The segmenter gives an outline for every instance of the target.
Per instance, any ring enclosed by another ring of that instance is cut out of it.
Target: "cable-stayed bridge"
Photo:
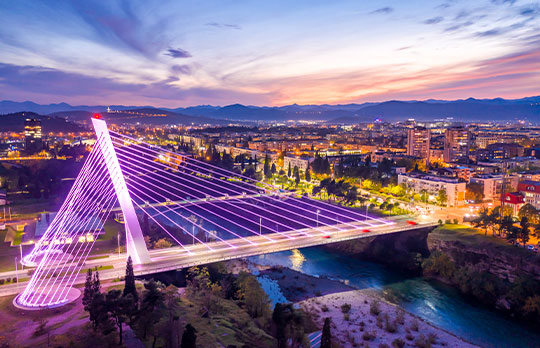
[[[282,191],[270,185],[191,157],[162,149],[131,137],[108,130],[105,122],[97,117],[92,119],[97,137],[96,144],[85,162],[66,199],[43,236],[23,261],[26,266],[35,267],[33,275],[15,301],[16,306],[32,309],[55,307],[72,301],[80,293],[73,286],[80,283],[85,276],[80,271],[97,263],[87,258],[112,211],[122,210],[125,222],[126,254],[98,261],[101,266],[114,266],[99,272],[102,279],[116,278],[119,270],[124,268],[127,255],[133,258],[136,274],[148,274],[219,261],[372,236],[434,226],[433,223],[419,225],[404,221],[376,218],[355,210]],[[143,236],[151,231],[165,236],[177,246],[161,250],[148,250]]]

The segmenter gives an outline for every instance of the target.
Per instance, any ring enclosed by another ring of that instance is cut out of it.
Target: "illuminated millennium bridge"
[[[23,265],[36,268],[25,288],[15,299],[15,305],[22,308],[35,309],[56,307],[74,301],[81,293],[73,286],[85,281],[81,269],[94,265],[95,261],[87,260],[91,250],[111,212],[121,209],[125,222],[125,236],[127,253],[118,258],[98,261],[101,266],[113,266],[99,272],[102,279],[113,279],[119,274],[112,268],[122,268],[128,255],[134,260],[136,275],[149,274],[219,261],[404,231],[435,226],[434,222],[419,224],[406,221],[380,219],[343,207],[282,191],[273,186],[185,155],[173,153],[130,137],[108,130],[105,121],[96,116],[92,120],[97,136],[97,141],[85,162],[66,199],[45,233],[31,252],[23,258]],[[147,251],[138,215],[150,222],[178,245],[165,249]]]

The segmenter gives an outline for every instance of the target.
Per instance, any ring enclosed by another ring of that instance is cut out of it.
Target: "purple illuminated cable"
[[[211,224],[215,226],[217,226],[217,224],[211,220],[195,212],[188,208],[185,208],[186,210],[194,215],[199,217],[205,221],[207,221]],[[188,219],[180,214],[176,211],[167,206],[165,206],[168,210],[180,217],[184,220],[188,220]],[[245,239],[245,237],[243,237],[228,229],[222,226],[220,226],[221,228],[238,237],[238,238]],[[128,184],[131,188],[136,190],[146,197],[152,197],[147,194],[143,193],[142,191],[131,184]],[[211,232],[207,230],[207,229],[201,226],[190,221],[190,223],[200,228],[209,233]],[[158,194],[166,199],[168,198],[160,194]],[[266,239],[272,240],[271,239],[271,238],[266,237]],[[154,201],[158,202],[159,203],[160,202],[154,199]],[[218,237],[219,239],[223,241],[224,240]],[[254,243],[252,242],[252,244],[256,244]],[[158,192],[153,192],[156,193]]]
[[[354,219],[353,217],[340,214],[325,207],[326,204],[320,205],[314,205],[310,203],[300,200],[293,198],[295,200],[305,205],[310,205],[318,208],[323,210],[331,212],[333,216],[338,216],[338,215],[347,219]],[[223,183],[237,187],[244,191],[246,190],[258,193],[258,191],[254,191],[230,182],[226,180],[222,180]],[[311,214],[316,214],[311,211],[284,201],[279,201],[285,204],[308,212]],[[137,144],[133,144],[133,146],[141,147],[147,150],[154,152],[159,155],[163,154],[154,150],[145,148]],[[170,165],[166,165],[162,163],[158,162],[154,162],[166,167],[176,170],[178,170]],[[374,225],[366,221],[360,221],[356,220],[355,222],[358,222],[372,226]],[[184,167],[184,169],[196,172],[204,175],[208,175],[195,170]],[[339,220],[329,217],[325,215],[321,215],[324,217],[331,220],[335,220],[339,222]],[[190,157],[190,159],[188,160],[183,161],[188,164],[193,164]],[[354,210],[347,210],[347,212],[359,215]],[[248,184],[251,186],[255,186],[256,189],[258,189],[257,185],[252,184]],[[362,218],[366,218],[366,215],[360,215]],[[195,164],[194,164],[195,167],[201,167]],[[270,198],[274,200],[278,200],[272,197]],[[238,174],[231,172],[234,175],[238,175]],[[339,206],[331,206],[336,208]],[[354,226],[354,228],[358,228],[358,226]],[[190,175],[189,172],[185,174]],[[140,149],[139,152],[143,152]],[[220,168],[223,171],[227,171]],[[178,165],[180,166],[183,162]],[[201,162],[196,160],[194,161]],[[312,219],[313,221],[316,219]],[[387,222],[384,223],[388,224]]]
[[[188,252],[188,254],[189,254],[193,253],[187,248],[171,234],[152,216],[144,211],[144,208],[135,201],[132,202],[139,207],[139,209],[143,210],[144,213],[150,218],[164,231],[180,245],[184,250]]]
[[[66,266],[66,264],[58,263],[55,268],[48,268],[43,264],[40,266],[46,267],[47,275],[45,273],[42,277],[48,277],[47,283],[44,283],[44,279],[37,275],[38,280],[34,286],[29,286],[28,289],[32,289],[36,291],[27,302],[33,302],[33,298],[37,295],[39,295],[38,299],[44,295],[43,300],[48,299],[52,299],[48,296],[52,287],[52,286],[48,289],[50,290],[45,294],[48,284],[52,281],[52,285],[57,285],[55,288],[57,289],[63,285],[63,281],[58,279],[53,279],[57,271],[60,272],[60,276],[64,271],[64,276],[70,272],[70,266]],[[71,245],[76,245],[77,243],[72,244],[67,244],[68,248],[67,250],[68,252]],[[78,260],[77,257],[79,255],[75,255],[75,257],[71,260]],[[57,268],[61,265],[60,269]],[[114,196],[111,197],[114,198]]]
[[[65,248],[65,245],[60,244],[59,246],[65,249],[66,253],[63,254],[62,257],[58,263],[55,263],[56,267],[53,269],[47,269],[48,273],[53,275],[58,271],[58,267],[61,265],[60,271],[66,269],[66,265],[62,264],[63,259],[69,250],[71,246],[75,247],[77,243],[68,244],[67,248]],[[78,228],[73,230],[76,232],[71,233],[65,237],[66,239],[76,237],[78,230],[79,226],[75,226]],[[77,214],[76,217],[81,220],[81,224],[85,222],[92,222],[92,220],[86,220],[86,216],[81,216],[81,215]],[[42,287],[43,283],[43,278],[38,286],[38,287]],[[111,191],[109,191],[109,197],[114,198]],[[49,277],[47,282],[45,288],[50,282],[51,277]],[[78,257],[75,255],[72,260],[74,260]],[[69,268],[68,266],[66,272],[69,272]],[[93,223],[98,223],[99,219]],[[84,231],[86,228],[81,229]],[[93,229],[96,226],[92,226]],[[39,278],[39,275],[36,276]],[[84,217],[84,219],[80,218]],[[55,283],[55,281],[52,282]],[[48,297],[48,292],[47,295]]]
[[[54,255],[55,257],[54,261],[56,261],[59,254],[52,252],[52,250],[60,252],[63,248],[63,244],[56,244],[55,241],[60,239],[60,237],[65,238],[69,238],[70,236],[63,235],[53,239],[50,241],[48,246],[47,246],[49,253],[46,253],[44,258],[42,260],[41,265],[45,265],[41,270],[39,266],[34,275],[36,276],[32,278],[38,280],[43,270],[48,269],[46,265],[50,263],[49,259]],[[60,225],[62,229],[66,222],[70,224],[73,218],[79,218],[79,215],[75,215],[69,212],[65,213],[72,218],[68,221],[64,221],[64,224]],[[57,236],[59,232],[55,232],[55,236]],[[53,230],[58,231],[56,228]],[[89,200],[86,201],[89,202]]]
[[[60,301],[66,288],[71,287],[72,283],[71,282],[73,275],[77,276],[84,265],[84,261],[81,262],[83,258],[86,259],[85,255],[87,256],[91,249],[88,250],[88,254],[86,251],[91,244],[95,243],[96,237],[96,232],[87,232],[92,234],[93,238],[93,242],[87,243],[73,243],[70,245],[74,245],[73,252],[78,256],[72,258],[70,263],[66,262],[59,271],[60,272],[57,278],[53,280],[53,286],[49,286],[46,283],[44,287],[49,289],[45,295],[43,300],[40,305],[44,305],[45,299],[48,299]],[[94,231],[102,224],[101,217],[95,219],[89,229],[86,228],[83,230]],[[114,204],[116,198],[113,191],[109,198],[110,204]],[[51,297],[49,296],[54,287],[55,290]],[[73,266],[75,259],[78,263],[74,266]],[[75,248],[78,244],[78,250],[75,252]],[[57,293],[61,289],[59,296]],[[81,250],[84,244],[84,250]],[[67,281],[66,276],[68,276]]]
[[[55,231],[59,228],[63,228],[65,222],[62,218],[62,216],[58,216],[58,217],[57,221],[61,221],[59,223],[55,225],[53,229],[51,229],[51,231]],[[51,242],[47,247],[48,250],[54,249],[55,244],[53,243],[51,247]],[[79,187],[76,191],[76,195],[80,193],[81,193],[81,191]],[[87,199],[82,201],[91,203],[91,200]],[[88,190],[86,188],[82,190],[83,193]],[[58,235],[59,234],[55,232],[54,236]],[[57,248],[61,250],[61,245]],[[91,185],[87,185],[87,188],[92,186]],[[88,178],[87,176],[85,180],[89,179]],[[71,199],[75,201],[75,198]],[[72,206],[69,203],[68,206]],[[80,200],[79,203],[80,205]]]
[[[192,162],[200,163],[205,166],[210,167],[215,169],[215,170],[210,169],[211,172],[216,173],[216,170],[221,171],[222,174],[217,173],[219,175],[225,175],[223,172],[227,173],[227,175],[231,175],[237,177],[245,178],[249,181],[253,181],[261,184],[275,191],[275,187],[266,183],[251,178],[219,167],[186,155],[172,152],[164,149],[161,149],[165,152],[172,154],[176,156],[180,156],[186,159],[185,162],[190,163],[198,167],[202,167]],[[374,218],[357,212],[351,209],[351,210],[346,209],[340,206],[330,205],[333,207],[346,212],[355,214],[360,216],[363,218],[367,218],[381,222],[385,224],[390,224],[392,223],[381,219]],[[145,143],[141,141],[119,133],[111,132],[115,135],[125,138],[130,139],[133,143],[134,146],[144,147],[139,143],[147,144],[151,148],[147,150],[160,154],[162,154],[157,151],[153,150],[154,146],[150,144]],[[302,202],[305,204],[317,207],[320,209],[328,209],[318,205],[314,205],[310,203]],[[308,200],[316,202],[316,201],[308,197]],[[323,203],[323,205],[328,205],[322,201],[317,203]],[[254,183],[249,185],[257,187]],[[335,214],[335,211],[330,211],[334,214]],[[350,218],[350,215],[345,217]]]
[[[208,249],[213,250],[212,248],[207,245],[201,240],[192,233],[187,232],[185,229],[165,214],[156,208],[152,206],[149,206],[153,209],[168,220],[172,222],[175,225],[185,231],[189,235],[190,235],[195,239],[207,247]],[[132,191],[131,192],[134,196],[140,200],[144,201],[145,200],[140,198],[137,194]],[[218,236],[219,239],[228,244],[232,247],[236,247],[235,246],[225,241],[219,237]],[[206,229],[202,228],[206,231],[209,232]],[[197,225],[195,224],[193,223],[193,225]],[[175,211],[170,210],[173,212]],[[181,218],[185,219],[184,217]]]
[[[215,213],[199,205],[199,208],[209,212],[214,215],[218,216],[219,218],[224,219],[251,232],[256,235],[260,235],[255,231],[250,229]],[[221,202],[244,211],[250,214],[260,217],[256,213],[237,206],[230,203],[233,199],[229,199]],[[292,226],[283,224],[267,216],[263,217],[266,221],[270,221],[290,229],[296,229]],[[230,214],[238,216],[243,219],[248,220],[256,225],[258,222],[252,219],[247,219],[245,215],[238,214],[233,211],[227,211]],[[183,187],[187,187],[187,185],[174,181],[170,178],[152,172],[152,173]],[[134,161],[148,166],[149,165],[131,158],[129,164],[138,168],[145,169],[139,165],[133,164]],[[187,192],[164,182],[159,182],[162,184],[187,194]],[[142,180],[151,185],[163,190],[164,188],[149,182],[147,180],[141,179],[141,176],[137,176],[138,179]],[[211,201],[205,202],[221,210],[225,211],[225,209]],[[192,187],[188,188],[204,195],[205,194],[201,191]],[[204,186],[193,180],[192,184],[199,186]],[[296,221],[296,223],[312,228],[309,225]],[[245,203],[260,209],[261,208],[251,203]],[[182,197],[169,191],[166,191],[180,198]],[[184,207],[181,208],[191,212],[190,208]],[[125,156],[122,154],[117,152],[119,158]],[[265,227],[265,229],[269,229],[277,233],[281,233],[283,232],[276,231]],[[212,191],[220,193],[219,191],[206,187]],[[274,215],[280,215],[274,212],[270,212]],[[285,217],[287,221],[292,219]],[[212,224],[216,224],[214,222],[210,221]],[[131,171],[128,167],[126,170]],[[162,169],[156,169],[162,171]],[[288,238],[292,239],[294,238],[290,237]],[[206,218],[200,216],[204,219]],[[168,198],[163,196],[161,197]]]
[[[41,270],[38,269],[35,275],[34,279],[38,280],[40,277],[40,271],[42,271],[46,270],[50,271],[51,270],[47,268],[48,255],[47,254],[43,260],[42,259],[41,265],[44,266]],[[63,234],[62,238],[69,238],[74,236],[71,233],[67,235]],[[53,242],[49,244],[49,249],[53,248],[56,246],[54,239]],[[64,248],[62,244],[58,244],[58,248],[54,248],[60,250]],[[80,219],[80,217],[82,217],[78,214],[73,216]],[[56,268],[53,271],[54,273],[57,269],[59,264],[56,264]],[[62,224],[63,227],[66,221],[64,219],[64,224]],[[62,261],[64,256],[63,255],[60,261]],[[81,219],[81,224],[84,220]],[[58,256],[58,254],[56,254],[56,259]],[[98,192],[100,191],[96,191],[94,192]],[[79,227],[78,225],[77,228]],[[69,251],[69,246],[68,249]]]
[[[316,219],[294,212],[295,211],[286,210],[282,207],[278,206],[272,206],[275,208],[285,211],[289,214],[293,214],[301,218],[310,220],[314,222],[316,221]],[[323,215],[322,216],[319,222],[321,225],[325,225],[329,227],[335,228],[339,230],[344,230],[334,225],[328,225],[321,219],[324,218],[331,220],[336,220]],[[179,176],[179,174],[170,173],[160,168],[153,168],[154,170],[158,170],[166,173],[170,175],[172,174]],[[132,158],[134,157],[129,157],[129,164],[133,166],[133,160],[139,163],[143,163]],[[309,228],[313,228],[314,227],[298,221],[294,221],[297,223],[305,226]],[[172,179],[159,174],[155,174],[163,178],[171,181]],[[265,220],[276,222],[276,221],[266,216],[265,215]],[[190,189],[194,190],[204,195],[204,193],[190,186]],[[166,165],[158,162],[150,162],[153,164],[159,164],[163,166],[168,167]],[[202,185],[195,181],[191,183],[201,187]],[[122,153],[118,152],[116,153],[122,157],[126,157]],[[218,186],[216,183],[206,182],[214,186]],[[221,193],[208,187],[204,187],[218,193]],[[258,209],[262,209],[257,206],[250,203],[246,204],[250,204]],[[241,207],[234,206],[233,207],[241,209],[247,211]],[[281,215],[276,212],[270,212],[275,215]],[[185,174],[193,177],[192,174],[185,173]],[[175,184],[179,184],[185,187],[183,184],[175,182]],[[284,218],[288,220],[292,219],[288,217]],[[269,202],[260,201],[267,204]],[[227,204],[230,204],[226,201],[223,201]],[[252,214],[254,212],[246,211]],[[284,225],[278,222],[277,222],[277,224]],[[142,167],[135,165],[141,169]],[[290,228],[293,226],[285,226]],[[196,177],[197,180],[201,178]],[[258,200],[255,197],[254,200]]]
[[[84,164],[81,172],[77,178],[64,202],[61,207],[58,213],[65,211],[66,207],[69,203],[69,201],[73,195],[77,187],[79,187],[82,181],[82,176],[80,174],[84,174],[89,169],[89,165],[90,161],[89,160],[93,154],[91,154],[87,159]],[[58,219],[53,219],[53,220],[42,237],[39,239],[37,244],[29,255],[27,255],[27,259],[33,262],[32,258],[35,253],[40,251],[43,241],[47,240],[50,234],[50,230],[54,227],[55,221],[58,222]]]
[[[71,274],[70,272],[75,272],[77,268],[71,269],[73,264],[74,260],[80,261],[80,250],[84,244],[85,249],[83,252],[87,249],[90,243],[83,243],[81,244],[76,242],[67,245],[66,253],[69,252],[71,247],[73,247],[73,253],[78,244],[79,250],[73,255],[75,255],[71,260],[71,264],[68,265],[63,263],[63,259],[58,263],[54,269],[48,269],[49,273],[54,275],[57,271],[65,273],[64,274],[61,280],[57,278],[53,280],[53,285],[57,283],[56,290],[57,292],[60,286],[64,285],[64,280],[66,275]],[[100,225],[102,216],[99,216],[99,210],[96,212],[92,212],[92,214],[97,213],[97,219],[88,219],[87,221],[87,216],[80,220],[86,222],[86,227],[83,227],[81,231],[88,230],[88,224],[91,224],[89,231],[95,231],[96,227]],[[115,196],[113,190],[110,190],[107,195],[100,199],[100,204],[104,198],[110,201],[113,205],[115,201]],[[47,283],[43,287],[43,279],[39,286],[46,289],[52,278],[53,277],[49,277]],[[45,298],[49,298],[49,294],[52,287],[52,285],[49,290],[45,296]],[[67,238],[71,238],[76,237],[77,233],[73,233],[74,235],[67,236]],[[61,265],[60,271],[57,269]],[[51,297],[54,298],[56,293]],[[77,229],[74,231],[78,231]]]
[[[257,235],[259,234],[252,230],[251,230],[244,226],[234,221],[222,216],[218,215],[214,212],[204,207],[199,206],[200,209],[207,211],[221,219],[225,220]],[[181,208],[195,215],[212,224],[212,225],[216,225],[216,223],[208,218],[197,213],[185,206]],[[140,179],[147,184],[151,185],[163,190],[163,187],[159,187],[159,186],[146,180]],[[222,226],[223,229],[240,238],[245,238],[238,235],[233,232]],[[142,193],[142,191],[132,184],[128,182],[128,186],[129,186],[138,191]],[[158,193],[159,192],[151,191],[156,194],[166,199],[170,198],[163,195]],[[180,198],[182,197],[177,194],[172,193],[174,192],[166,191],[176,197]],[[175,211],[169,208],[171,210],[179,215],[184,219],[186,219]],[[240,215],[232,212],[228,212],[235,215],[240,216]],[[162,185],[164,184],[168,186],[171,186],[165,183],[161,183]],[[225,210],[223,208],[219,207],[217,207],[221,210]],[[271,240],[271,238],[267,237],[265,238]],[[177,189],[181,192],[185,192],[184,191]]]
[[[339,230],[343,230],[338,227],[331,225],[326,224],[322,218],[329,218],[323,215],[319,222],[321,225],[325,225],[329,227],[338,229]],[[287,213],[291,213],[296,215],[302,218],[305,218],[309,220],[316,221],[315,219],[301,215],[293,211],[287,210]],[[256,215],[257,214],[251,211],[248,211],[240,207],[232,205],[233,207],[241,209],[248,212],[250,214]],[[294,221],[297,223],[305,226],[309,228],[313,228],[314,227],[298,221]],[[284,225],[272,219],[265,215],[265,220],[270,221],[276,222],[281,225]],[[191,187],[191,189],[196,191],[204,195],[204,193]],[[258,209],[262,209],[255,205],[250,203],[245,204],[249,204]],[[268,212],[274,215],[281,215],[276,212]],[[278,206],[273,206],[278,209],[283,210],[283,208]],[[133,165],[133,158],[130,158],[130,164]],[[167,172],[162,169],[157,169],[166,173],[168,174],[172,174]],[[168,180],[173,180],[170,178],[159,175],[163,177]],[[192,184],[196,184],[198,186],[202,186],[196,182],[192,182]],[[289,217],[284,217],[287,221],[292,219]],[[216,206],[221,210],[223,210],[223,207]],[[175,182],[175,184],[179,184],[183,186],[183,184]],[[220,192],[215,190],[209,189],[218,193]],[[284,227],[292,228],[292,226],[286,226]],[[218,184],[210,183],[215,186]],[[268,204],[268,202],[264,202],[262,203]],[[281,217],[283,218],[283,214]],[[228,202],[225,203],[229,204]],[[151,162],[154,163],[156,162]],[[184,190],[179,190],[182,191]],[[239,214],[234,214],[237,215]],[[281,232],[276,232],[279,233]]]
[[[42,267],[37,267],[39,268],[33,278],[34,280],[39,281],[40,277],[40,271],[44,271],[45,270],[50,271],[46,265],[47,265],[47,260],[50,255],[48,253],[42,261],[41,264]],[[60,250],[64,248],[62,244],[58,244],[58,247],[55,246],[57,245],[53,239],[52,243],[49,243],[48,247],[49,251],[51,249],[55,249]],[[64,238],[68,238],[71,236],[64,233],[61,233],[62,237]],[[62,219],[63,223],[61,224],[62,226],[66,223],[65,219]],[[28,290],[32,289],[31,283],[30,286],[26,289],[24,290]],[[77,189],[76,191],[72,191],[77,193],[79,192]],[[68,207],[71,207],[71,204],[68,204]],[[56,236],[59,233],[55,233]],[[52,271],[56,271],[57,268]]]
[[[67,208],[71,201],[73,195],[78,189],[82,183],[85,177],[88,170],[92,170],[92,164],[94,164],[94,160],[96,157],[96,153],[94,150],[88,157],[83,166],[83,167],[69,193],[57,214],[62,214]],[[48,240],[50,236],[50,231],[52,231],[56,226],[59,223],[60,219],[53,219],[51,225],[47,229],[43,236],[39,239],[38,243],[29,256],[29,258],[32,262],[32,255],[35,251],[40,252],[43,242]],[[97,145],[99,145],[99,141],[98,139]]]
[[[92,248],[99,236],[99,232],[94,232],[101,230],[104,224],[104,219],[107,219],[110,214],[110,208],[115,204],[116,200],[116,196],[114,190],[108,203],[109,209],[107,209],[107,213],[103,214],[100,218],[95,220],[94,225],[89,231],[95,231],[89,233],[92,233],[93,240],[89,246],[90,243],[80,243],[78,255],[83,255],[78,261],[79,266],[77,270],[77,264],[70,274],[68,279],[64,283],[65,275],[59,283],[61,284],[65,283],[64,287],[60,293],[57,298],[60,300],[63,300],[62,296],[64,292],[68,287],[72,287],[73,283],[76,279],[85,263],[88,256]],[[55,298],[59,288],[58,287],[56,291],[52,296],[52,298]],[[86,244],[81,254],[80,249],[82,248],[82,244]],[[68,269],[72,267],[74,258],[71,263],[68,267]],[[97,227],[101,226],[100,228],[96,228],[95,223],[97,223]],[[85,250],[88,249],[88,252]],[[72,278],[75,276],[75,279]]]
[[[329,225],[324,222],[323,218],[325,218],[331,220],[336,220],[323,215],[322,215],[320,221],[319,219],[319,224],[329,226],[327,227],[335,228],[339,230],[344,230],[334,225]],[[291,213],[303,218],[310,220],[314,222],[316,221],[316,219],[301,215],[293,211],[287,210],[286,209],[286,212],[290,214]],[[313,226],[308,225],[304,223],[297,221],[296,222],[296,223],[303,225],[309,228],[313,228]],[[276,222],[270,218],[266,216],[265,215],[265,220],[272,221]],[[133,165],[133,159],[131,156],[130,161],[129,160],[130,165]],[[162,169],[156,169],[165,172],[169,175],[173,173],[170,173]],[[272,206],[274,207],[285,211],[282,207],[278,206]],[[162,177],[168,180],[172,180],[171,178],[160,175]],[[202,186],[195,181],[191,183],[196,185],[198,186]],[[204,195],[204,193],[191,187],[191,189],[195,190]],[[281,215],[276,212],[270,212],[275,215]],[[255,205],[251,204],[253,206],[257,208],[257,209],[261,209],[261,208]],[[209,183],[215,186],[217,186],[217,184],[213,183]],[[179,184],[183,186],[186,186],[179,183],[175,182],[175,184]],[[209,189],[211,190],[218,193],[220,192],[215,190]],[[233,207],[238,208],[245,210],[245,209],[235,206]],[[249,211],[247,211],[251,214],[255,214],[253,212]],[[290,220],[289,216],[284,219]],[[157,162],[152,162],[153,165]],[[218,207],[222,210],[224,208]],[[166,165],[159,163],[160,164],[164,166]],[[190,174],[186,174],[192,176],[194,176]],[[262,202],[268,204],[268,202]],[[355,229],[358,226],[354,226]],[[178,176],[180,175],[176,174],[174,174]],[[123,156],[122,154],[119,155]],[[139,162],[140,164],[140,161],[136,161]],[[160,174],[155,174],[158,175]],[[201,178],[196,178],[199,179]]]

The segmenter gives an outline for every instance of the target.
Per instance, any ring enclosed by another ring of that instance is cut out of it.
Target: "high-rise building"
[[[423,127],[415,127],[408,130],[407,147],[407,155],[421,158],[425,159],[429,159],[430,155],[430,130]]]
[[[468,161],[468,159],[471,137],[469,130],[463,127],[454,127],[446,129],[445,133],[444,150],[443,157],[445,162]]]
[[[43,149],[42,132],[41,121],[38,119],[34,119],[30,118],[25,120],[24,126],[25,134],[25,150],[28,154],[39,152]]]

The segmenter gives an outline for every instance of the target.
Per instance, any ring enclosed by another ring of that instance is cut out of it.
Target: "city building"
[[[525,180],[519,183],[518,188],[519,192],[524,196],[524,202],[533,205],[536,209],[540,209],[540,181]]]
[[[39,152],[43,149],[42,132],[41,121],[38,119],[29,118],[24,121],[25,147],[25,151],[30,154],[34,153]]]
[[[424,190],[430,195],[437,196],[441,190],[445,190],[447,197],[447,207],[455,207],[465,205],[465,199],[466,183],[456,178],[425,174],[423,173],[406,173],[404,174],[398,174],[398,184],[405,184],[416,193],[420,193]]]
[[[504,205],[511,208],[512,210],[512,214],[513,216],[517,216],[520,208],[524,205],[526,204],[524,200],[524,196],[519,192],[508,192],[510,193],[505,193],[503,196]]]
[[[304,171],[305,172],[307,168],[309,163],[310,163],[315,159],[311,157],[297,157],[285,156],[284,159],[284,170],[287,170],[290,164],[291,168],[298,167],[300,171]]]
[[[471,135],[468,129],[461,127],[452,127],[445,130],[444,149],[443,158],[445,162],[449,163],[450,162],[462,161],[467,162],[468,160],[469,151]]]
[[[430,130],[423,127],[415,127],[408,130],[407,145],[407,155],[412,156],[419,157],[427,160],[430,156],[430,140],[431,136],[430,134]]]
[[[519,179],[518,175],[489,174],[482,174],[470,178],[470,183],[478,183],[482,185],[484,189],[484,200],[498,201],[503,193],[503,192],[514,192],[518,186]],[[503,188],[503,183],[505,184]]]

